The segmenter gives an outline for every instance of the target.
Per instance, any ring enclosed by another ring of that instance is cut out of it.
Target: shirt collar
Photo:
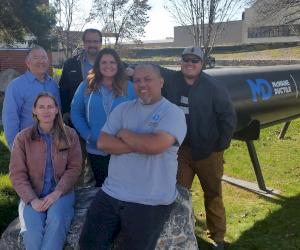
[[[85,63],[87,60],[87,54],[85,50],[82,55],[82,59]]]
[[[112,89],[109,89],[108,87],[103,84],[102,83],[100,88],[102,89],[100,90],[104,92],[104,94],[111,94],[112,93]]]
[[[38,127],[38,132],[40,136],[52,136],[53,132],[51,130],[50,133],[47,133],[43,132],[43,131],[38,124],[37,129]]]
[[[88,60],[86,51],[84,51],[82,59],[84,63],[89,65],[92,66],[93,66]]]
[[[25,73],[30,82],[34,82],[36,80],[40,82],[36,77],[31,71],[27,70],[26,73]],[[46,71],[45,76],[45,81],[48,81],[50,78],[50,76]]]

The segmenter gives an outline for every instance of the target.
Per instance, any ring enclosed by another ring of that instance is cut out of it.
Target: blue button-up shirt
[[[2,118],[6,140],[8,145],[11,151],[13,141],[17,133],[23,129],[33,125],[32,110],[33,105],[36,98],[38,94],[45,91],[50,92],[56,99],[60,105],[59,91],[57,83],[47,74],[44,82],[39,81],[30,71],[28,71],[12,81],[8,86],[5,93],[5,96],[3,105]]]
[[[92,63],[91,65],[89,61],[88,61],[86,53],[85,53],[83,57],[83,62],[82,60],[83,66],[82,64],[83,68],[83,79],[84,81],[87,77],[88,71],[92,69],[93,65]]]
[[[39,133],[42,139],[46,145],[46,164],[44,174],[44,183],[42,192],[39,198],[42,198],[54,191],[56,185],[54,177],[54,171],[52,163],[52,150],[53,135],[50,133],[44,133],[39,127]]]

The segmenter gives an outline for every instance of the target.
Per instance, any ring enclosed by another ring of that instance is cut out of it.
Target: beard
[[[87,50],[87,54],[90,56],[96,56],[98,51],[97,48],[93,47],[89,47]]]
[[[152,97],[148,96],[141,98],[140,96],[139,98],[139,102],[144,105],[148,105],[152,104]]]

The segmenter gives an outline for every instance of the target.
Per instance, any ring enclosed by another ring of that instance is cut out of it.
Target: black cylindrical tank
[[[300,116],[300,65],[290,65],[286,66],[269,66],[238,68],[230,68],[207,70],[206,73],[215,77],[222,85],[226,87],[231,97],[238,116],[238,122],[234,138],[245,140],[253,140],[258,138],[260,128],[270,126],[277,123],[294,119]]]

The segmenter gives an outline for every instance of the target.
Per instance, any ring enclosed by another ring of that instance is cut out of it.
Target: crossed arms
[[[175,143],[176,139],[168,133],[163,131],[159,131],[155,133],[145,134],[147,133],[136,133],[131,131],[127,129],[122,129],[114,136],[109,134],[105,132],[101,132],[97,142],[97,147],[107,153],[112,154],[124,154],[133,152],[151,155],[159,154],[163,152]]]

